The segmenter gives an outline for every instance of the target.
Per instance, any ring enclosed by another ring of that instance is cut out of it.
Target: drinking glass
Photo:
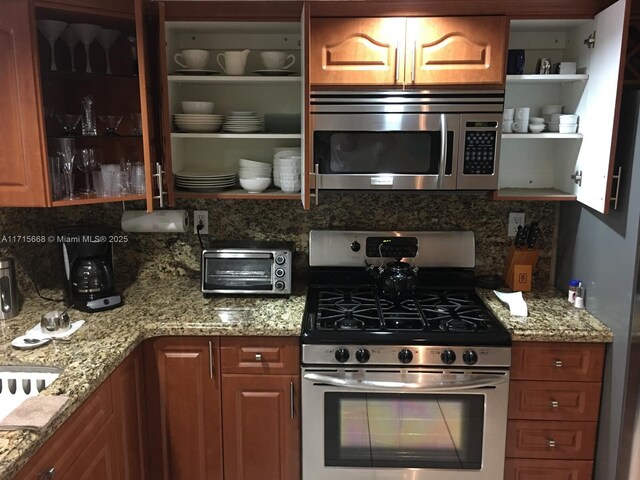
[[[62,168],[64,173],[66,186],[66,194],[65,198],[71,200],[77,198],[74,194],[74,183],[73,170],[76,151],[76,145],[75,138],[56,138],[56,144],[57,152],[62,158]]]
[[[97,136],[97,130],[95,112],[95,103],[94,99],[92,95],[87,95],[82,98],[82,135],[89,136]]]
[[[91,24],[83,24],[80,23],[76,24],[71,24],[70,26],[74,31],[80,40],[83,45],[85,50],[86,60],[86,73],[92,73],[92,70],[90,62],[90,45],[95,39],[98,34],[98,32],[103,29],[100,26]]]
[[[110,49],[120,35],[121,32],[116,30],[104,28],[98,32],[97,37],[98,41],[105,51],[106,59],[106,74],[112,74],[109,56]]]
[[[141,195],[145,193],[145,177],[144,166],[141,162],[137,162],[133,164],[131,174],[131,185],[132,193]]]
[[[57,154],[48,156],[50,171],[52,194],[53,201],[62,199],[65,195],[65,183],[62,168],[62,157]]]
[[[67,27],[62,34],[62,38],[70,53],[71,72],[76,72],[75,63],[75,58],[74,54],[75,48],[80,41],[78,36],[75,30],[69,27]]]
[[[121,179],[123,193],[127,194],[132,192],[132,182],[131,184],[132,177],[132,173],[133,165],[131,161],[122,157],[120,165],[122,174]]]
[[[67,23],[55,20],[37,20],[36,24],[38,29],[45,37],[49,42],[51,53],[51,61],[50,70],[55,71],[57,70],[55,59],[55,42],[63,31],[67,28]]]
[[[97,160],[95,148],[84,148],[80,150],[80,162],[77,168],[84,173],[85,177],[85,188],[83,193],[89,194],[95,192],[91,185],[91,172],[96,168],[97,164]]]
[[[100,115],[99,118],[101,122],[105,125],[106,129],[106,134],[112,136],[117,135],[117,130],[123,118],[123,115]]]
[[[57,114],[56,118],[63,128],[65,136],[75,136],[75,130],[82,116],[75,114]]]
[[[141,113],[131,113],[131,117],[133,125],[133,134],[136,135],[142,135],[142,120]]]
[[[134,75],[138,75],[137,48],[137,39],[135,35],[130,35],[126,38],[129,43],[131,53],[133,62],[132,61]]]

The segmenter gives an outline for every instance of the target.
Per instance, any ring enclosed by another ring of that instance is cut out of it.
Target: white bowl
[[[564,115],[560,115],[559,117],[559,121],[560,125],[566,125],[577,124],[579,116],[574,114],[566,114]]]
[[[540,125],[529,124],[529,131],[532,133],[538,134],[542,132],[545,128],[545,126],[544,124]]]
[[[288,193],[292,193],[299,192],[301,188],[301,181],[289,182],[281,180],[281,182],[280,187],[282,191]]]
[[[259,193],[265,190],[271,183],[271,177],[263,177],[243,178],[241,177],[239,181],[241,186],[245,190],[250,193]]]
[[[181,104],[183,112],[187,114],[212,114],[214,110],[215,104],[214,102],[194,101],[182,101]]]
[[[576,124],[560,124],[559,127],[559,133],[563,133],[568,134],[576,133],[578,125]]]
[[[559,122],[549,122],[546,124],[548,132],[559,132]]]
[[[532,125],[541,125],[544,123],[545,119],[542,117],[530,117],[529,119],[529,123]]]
[[[542,107],[541,112],[543,114],[561,114],[563,109],[563,105],[548,105]]]
[[[271,167],[271,164],[266,162],[262,162],[241,158],[238,161],[239,166],[244,167],[263,167],[267,166]]]

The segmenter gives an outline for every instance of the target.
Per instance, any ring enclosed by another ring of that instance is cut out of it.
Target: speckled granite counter
[[[64,368],[63,374],[42,394],[51,395],[66,394],[71,400],[44,431],[36,433],[25,431],[0,432],[0,480],[10,479],[30,457],[143,339],[158,336],[200,335],[299,336],[305,300],[303,291],[288,298],[240,298],[218,297],[206,300],[199,292],[197,280],[181,277],[169,279],[141,278],[125,291],[126,304],[119,309],[90,315],[72,312],[72,320],[84,318],[88,321],[72,338],[72,342],[54,342],[32,351],[20,351],[12,348],[9,342],[38,322],[41,314],[52,309],[51,304],[32,296],[26,299],[19,317],[0,323],[0,365],[49,365]],[[515,341],[611,342],[612,332],[587,312],[574,310],[557,292],[526,294],[530,317],[526,320],[512,317],[491,291],[480,291],[480,295],[500,320],[508,327]]]

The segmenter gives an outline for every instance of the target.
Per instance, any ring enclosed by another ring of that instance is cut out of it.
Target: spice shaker
[[[576,296],[576,290],[580,282],[576,279],[572,279],[569,283],[568,294],[568,301],[572,304],[574,304]]]
[[[574,306],[579,309],[584,309],[584,297],[585,293],[584,288],[582,284],[582,282],[579,282],[577,288],[576,286],[575,299]]]
[[[6,320],[15,317],[19,312],[19,307],[17,291],[17,285],[15,273],[15,264],[13,258],[0,258],[0,320]]]

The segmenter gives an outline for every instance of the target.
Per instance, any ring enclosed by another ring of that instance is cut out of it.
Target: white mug
[[[517,133],[527,133],[528,131],[529,122],[530,108],[528,107],[520,107],[515,109],[513,131]]]
[[[515,109],[513,108],[506,108],[508,109],[504,109],[503,116],[503,120],[514,120],[514,115]]]
[[[186,69],[197,70],[201,70],[206,67],[210,56],[210,52],[206,50],[196,49],[186,49],[174,55],[174,60],[177,64]]]
[[[266,69],[275,70],[284,70],[290,68],[295,62],[295,56],[291,54],[288,55],[284,52],[280,51],[265,51],[260,53],[261,59]],[[286,61],[290,62],[285,65]]]
[[[217,63],[227,75],[243,75],[245,71],[247,57],[251,50],[243,50],[241,51],[226,51],[217,55]],[[224,66],[221,62],[221,59],[224,59]]]
[[[513,126],[514,122],[513,120],[509,120],[503,119],[502,124],[502,132],[505,133],[511,133],[513,130]]]

